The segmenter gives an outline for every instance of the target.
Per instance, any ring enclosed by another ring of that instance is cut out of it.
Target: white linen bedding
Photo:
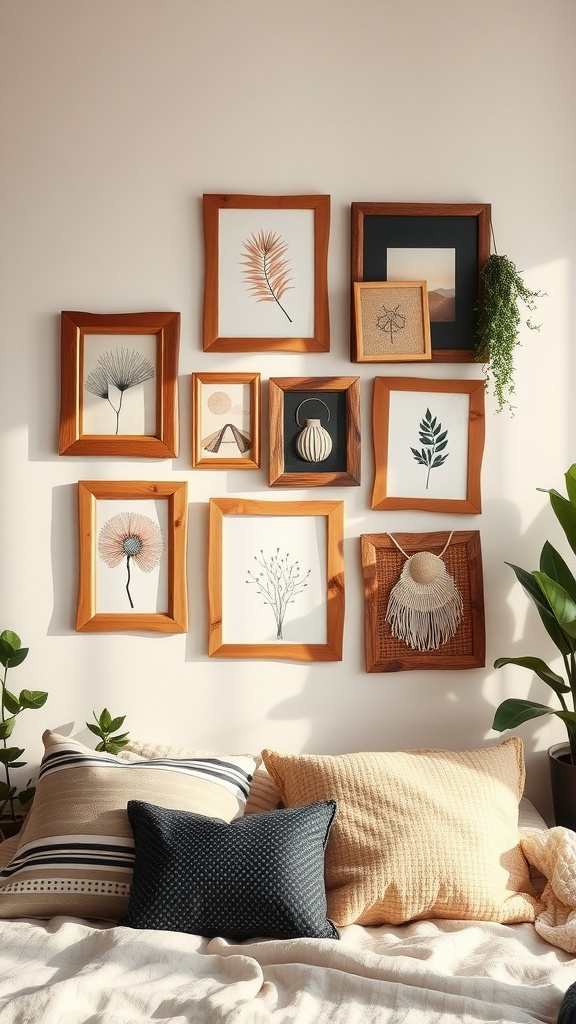
[[[399,926],[368,928],[352,925],[342,929],[340,941],[324,939],[260,940],[236,944],[220,938],[209,939],[178,932],[138,930],[84,922],[73,918],[58,917],[45,921],[28,919],[0,921],[0,1024],[219,1024],[439,1024],[489,1022],[555,1022],[564,991],[576,977],[576,957],[542,939],[531,924],[506,924],[450,921],[421,921]]]

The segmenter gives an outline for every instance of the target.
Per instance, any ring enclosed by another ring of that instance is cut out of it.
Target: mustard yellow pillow
[[[366,752],[337,755],[288,755],[265,749],[262,756],[286,806],[297,806],[327,800],[337,800],[338,814],[327,846],[325,863],[328,917],[340,926],[356,923],[369,926],[385,923],[397,924],[420,918],[473,919],[511,923],[534,920],[537,901],[531,888],[528,865],[519,846],[518,810],[525,776],[522,741],[515,736],[496,746],[466,751],[425,749],[408,751]]]

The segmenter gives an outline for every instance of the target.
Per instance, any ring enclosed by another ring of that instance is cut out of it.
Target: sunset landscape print
[[[387,280],[392,281],[427,280],[430,322],[454,322],[456,318],[455,297],[455,249],[446,247],[404,247],[387,249]]]

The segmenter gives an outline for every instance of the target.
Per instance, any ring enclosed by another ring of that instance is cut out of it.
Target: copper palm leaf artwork
[[[285,292],[294,287],[289,283],[293,280],[290,275],[290,262],[286,255],[288,245],[279,234],[273,231],[260,230],[257,234],[251,233],[250,237],[243,244],[245,258],[242,262],[244,268],[242,272],[249,292],[257,302],[275,302],[291,323],[292,319],[280,301]]]

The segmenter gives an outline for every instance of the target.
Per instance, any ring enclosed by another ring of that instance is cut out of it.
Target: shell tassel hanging
[[[389,533],[390,538],[406,559],[399,580],[391,590],[385,617],[390,626],[392,634],[413,649],[424,651],[437,649],[455,635],[463,615],[463,601],[454,579],[447,570],[442,558],[452,538],[452,532],[440,556],[425,550],[408,556]]]

